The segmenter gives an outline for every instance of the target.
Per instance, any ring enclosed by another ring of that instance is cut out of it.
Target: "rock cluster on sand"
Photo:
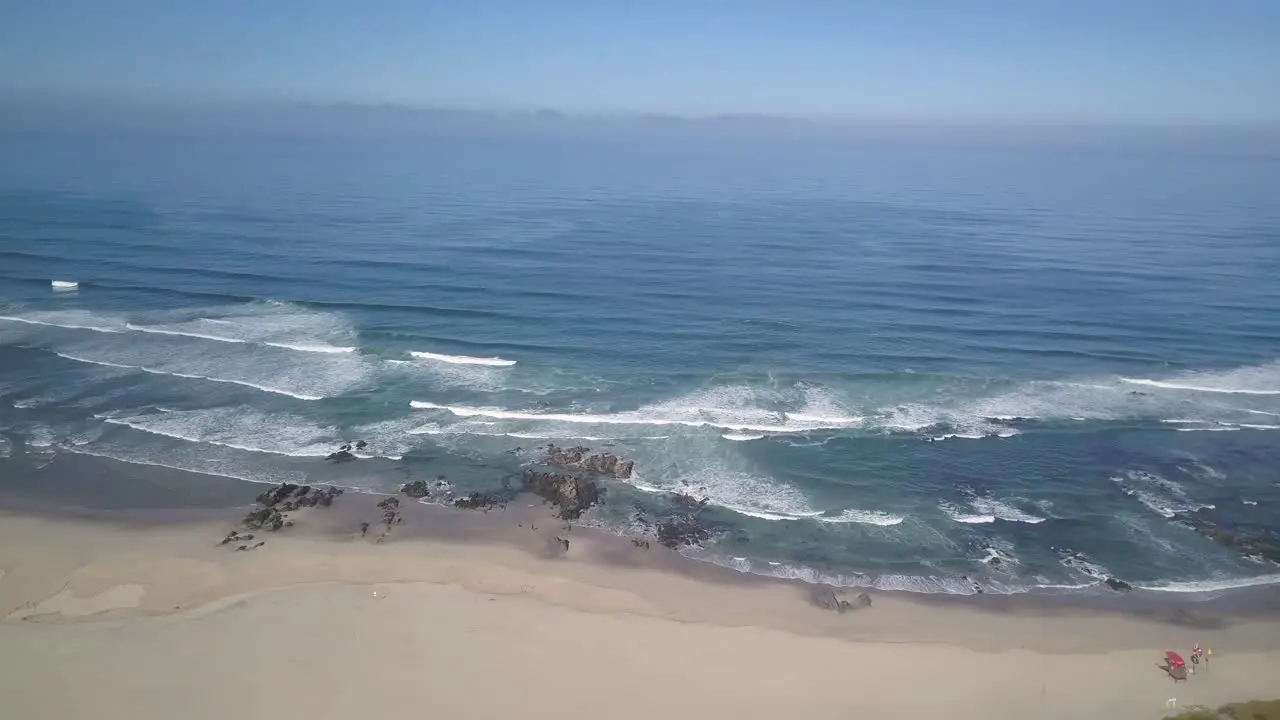
[[[567,520],[577,519],[587,509],[599,502],[600,490],[594,480],[588,477],[549,472],[541,472],[527,467],[522,476],[525,487],[547,500],[557,507],[559,516]]]
[[[550,443],[545,449],[546,463],[569,469],[573,469],[606,475],[621,479],[631,478],[635,461],[620,458],[610,453],[592,453],[590,448],[584,447],[561,448]]]
[[[820,608],[841,613],[866,608],[872,606],[872,598],[865,591],[856,595],[853,601],[846,600],[839,597],[833,588],[826,586],[815,586],[810,591],[810,600]]]
[[[424,480],[416,480],[405,484],[400,488],[402,493],[413,499],[419,499],[429,496],[429,490],[428,483]]]
[[[248,530],[276,531],[293,524],[286,514],[305,507],[330,507],[336,498],[343,494],[344,490],[336,487],[326,487],[315,489],[311,486],[283,483],[260,494],[256,499],[257,507],[248,512],[241,520],[241,525]],[[246,543],[254,538],[254,534],[231,530],[219,544]],[[260,541],[253,545],[239,544],[235,550],[253,550],[263,545],[266,541]]]

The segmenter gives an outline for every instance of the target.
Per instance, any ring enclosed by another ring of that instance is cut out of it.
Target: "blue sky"
[[[186,98],[379,102],[514,109],[551,107],[571,112],[649,111],[693,115],[736,113],[855,116],[931,120],[1024,120],[1274,124],[1280,122],[1280,0],[1063,0],[706,1],[516,0],[364,0],[7,0],[0,14],[0,91],[181,96]]]

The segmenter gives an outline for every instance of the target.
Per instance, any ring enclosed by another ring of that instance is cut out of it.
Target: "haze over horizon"
[[[545,108],[577,116],[653,114],[687,117],[744,116],[883,119],[932,123],[1038,123],[1274,126],[1280,119],[1280,3],[1234,0],[1218,4],[1140,0],[1118,4],[1087,0],[1068,5],[1038,0],[1016,3],[931,1],[897,8],[870,2],[807,2],[785,8],[761,1],[732,4],[652,2],[646,4],[546,2],[528,6],[509,0],[482,3],[436,2],[424,7],[404,0],[385,0],[361,6],[329,0],[305,3],[288,0],[266,7],[235,0],[204,8],[147,0],[111,4],[63,0],[13,5],[0,29],[0,94],[10,99],[73,98],[81,102],[172,101],[203,103],[345,103],[527,112]]]

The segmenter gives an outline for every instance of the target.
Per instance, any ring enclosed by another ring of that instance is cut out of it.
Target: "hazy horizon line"
[[[603,122],[636,121],[648,123],[692,124],[725,123],[748,125],[851,127],[918,126],[925,128],[971,128],[1012,127],[1074,129],[1224,129],[1280,131],[1280,119],[1258,121],[1172,118],[1165,120],[1132,118],[1074,117],[1034,115],[939,115],[868,113],[781,113],[762,111],[734,111],[703,113],[682,113],[660,110],[632,109],[569,110],[548,106],[505,106],[456,103],[290,98],[189,96],[157,93],[145,94],[0,90],[0,106],[33,110],[229,110],[362,111],[444,117],[477,116],[500,120],[531,120],[543,122]]]

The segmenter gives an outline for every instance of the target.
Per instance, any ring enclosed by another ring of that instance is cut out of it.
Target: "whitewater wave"
[[[56,291],[61,291],[74,290],[78,289],[79,285],[78,281],[55,280],[51,280],[51,288]]]
[[[1178,513],[1193,511],[1199,509],[1211,509],[1215,506],[1208,504],[1198,504],[1191,501],[1185,488],[1175,481],[1153,472],[1142,470],[1129,470],[1110,479],[1120,485],[1125,495],[1135,498],[1146,507],[1165,518],[1174,518]]]
[[[359,348],[352,346],[337,346],[322,344],[298,343],[272,342],[269,341],[262,343],[267,346],[304,352],[331,354],[343,354],[356,352]]]
[[[54,352],[57,356],[77,362],[92,364],[116,368],[134,370],[150,374],[208,381],[218,383],[233,384],[275,394],[287,396],[302,400],[313,401],[322,400],[323,396],[304,394],[284,389],[260,384],[248,381],[161,370],[142,366],[117,363],[80,357],[68,353]]]
[[[483,358],[481,357],[459,356],[419,351],[409,351],[409,355],[415,358],[460,365],[477,365],[495,367],[508,367],[516,365],[518,361],[494,357]]]
[[[1280,361],[1264,365],[1244,367],[1218,372],[1189,372],[1176,377],[1160,379],[1122,377],[1121,381],[1128,384],[1144,386],[1158,389],[1184,392],[1271,396],[1280,395]]]
[[[1223,578],[1194,581],[1169,581],[1150,584],[1137,585],[1140,589],[1153,591],[1183,593],[1196,593],[1215,592],[1236,589],[1280,584],[1280,574],[1269,574],[1257,576],[1232,578]]]
[[[53,327],[66,329],[85,330],[102,333],[120,333],[123,329],[99,325],[94,325],[82,320],[78,322],[74,319],[62,319],[65,315],[54,313],[46,313],[36,317],[0,316],[0,321],[5,321],[33,325]]]
[[[1141,378],[1121,378],[1121,382],[1164,389],[1211,393],[1258,395],[1280,395],[1280,390],[1260,389],[1214,387],[1202,385],[1194,385]]]
[[[848,523],[854,523],[881,526],[892,526],[900,524],[904,521],[904,517],[881,511],[873,511],[854,509],[847,509],[834,516],[821,515],[814,518],[820,522],[837,524]]]
[[[1006,501],[965,491],[965,507],[949,502],[940,503],[939,508],[953,521],[966,524],[990,524],[998,520],[1034,524],[1044,522],[1046,518],[1029,513],[1017,507],[1010,501]]]
[[[232,344],[247,344],[259,342],[263,345],[283,349],[305,352],[333,354],[338,353],[354,353],[358,348],[351,346],[336,346],[320,343],[261,341],[256,341],[244,338],[224,336],[191,330],[177,330],[159,327],[144,326],[132,323],[125,323],[126,329],[137,332],[152,334],[199,339]],[[232,325],[227,321],[219,321],[223,324]]]
[[[751,433],[731,433],[723,433],[721,437],[728,440],[739,442],[763,439],[766,435]]]
[[[753,408],[745,409],[687,406],[668,404],[615,413],[582,413],[517,411],[493,407],[477,407],[457,405],[446,405],[417,400],[409,402],[412,408],[445,411],[462,418],[484,417],[499,420],[534,422],[556,422],[607,425],[635,425],[713,427],[744,434],[788,434],[853,427],[862,421],[857,417],[829,418],[818,424],[803,423],[785,412],[772,412]],[[775,423],[753,422],[750,419],[774,419]]]

